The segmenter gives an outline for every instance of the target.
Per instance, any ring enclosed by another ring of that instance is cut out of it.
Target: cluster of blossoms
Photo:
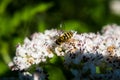
[[[53,53],[51,49],[52,48],[54,44],[55,38],[56,37],[60,34],[60,31],[54,30],[55,29],[51,30],[46,30],[44,34],[42,33],[34,33],[31,37],[31,39],[27,38],[25,38],[24,43],[23,45],[19,44],[18,45],[16,49],[16,55],[13,60],[14,66],[12,69],[15,70],[23,70],[28,68],[32,65],[34,64],[38,64],[42,62],[46,62],[47,57],[52,58],[54,54]],[[11,64],[10,64],[11,66],[13,65]]]
[[[120,70],[120,30],[120,26],[114,24],[112,25],[108,25],[103,28],[101,32],[96,34],[94,33],[85,33],[79,34],[75,32],[73,32],[73,36],[68,40],[60,44],[61,45],[56,44],[56,40],[65,32],[58,30],[54,29],[50,30],[47,30],[43,33],[36,33],[31,36],[31,39],[26,38],[23,45],[18,44],[16,51],[16,55],[13,60],[12,65],[10,65],[11,69],[14,70],[22,70],[27,69],[32,65],[36,64],[40,64],[42,62],[46,62],[47,58],[51,58],[55,55],[64,57],[64,64],[71,72],[74,76],[74,79],[72,80],[77,80],[84,79],[88,80],[92,79],[93,80],[97,79],[102,80],[107,80],[120,79],[120,74],[119,76]],[[103,73],[97,74],[96,71],[96,67],[99,66],[99,68],[104,70],[106,70],[101,72]]]

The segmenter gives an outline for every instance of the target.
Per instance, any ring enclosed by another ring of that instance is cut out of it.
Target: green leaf
[[[48,76],[49,80],[66,80],[64,75],[61,69],[57,67],[49,65],[48,65],[44,68],[47,70],[49,77]]]
[[[0,69],[1,67],[0,71],[0,75],[4,74],[4,72],[5,74],[7,70],[8,72],[8,68],[6,64],[2,62],[0,62]]]
[[[52,8],[50,7],[54,5],[51,3],[41,3],[35,6],[26,6],[23,10],[19,11],[18,11],[12,16],[11,16],[4,14],[1,16],[0,17],[1,17],[0,20],[0,32],[1,32],[0,36],[3,35],[9,34],[13,33],[13,32],[17,29],[15,28],[19,26],[21,22],[26,22],[32,20],[32,18],[34,18],[37,13],[41,13],[46,11],[50,8]]]
[[[9,54],[9,47],[7,43],[6,42],[2,42],[1,44],[1,48],[0,52],[5,63],[8,64],[9,62],[10,61],[11,61]]]
[[[69,30],[74,30],[80,32],[88,32],[89,31],[88,26],[81,22],[74,20],[69,20],[65,22],[64,23],[62,29],[63,27],[63,29],[68,31]]]
[[[38,22],[38,31],[40,32],[44,32],[45,28],[46,30],[46,25],[44,20],[40,20],[40,22]]]
[[[38,4],[37,6],[29,6],[25,7],[22,11],[19,11],[15,13],[13,18],[11,22],[16,24],[17,23],[20,21],[26,21],[32,18],[32,16],[33,18],[35,14],[39,12],[44,12],[48,10],[53,4],[51,3],[40,3],[42,4]]]
[[[4,0],[0,1],[0,14],[4,14],[7,6],[12,0]]]
[[[96,69],[96,73],[102,73],[100,71],[100,67],[97,66]]]

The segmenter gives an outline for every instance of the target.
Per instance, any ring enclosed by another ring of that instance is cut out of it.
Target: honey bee
[[[115,46],[113,44],[112,46],[108,46],[107,50],[110,54],[110,56],[114,56],[114,54]]]
[[[64,42],[65,42],[70,39],[73,35],[73,32],[69,31],[70,32],[66,32],[61,35],[56,41],[56,44],[60,45],[61,44]]]

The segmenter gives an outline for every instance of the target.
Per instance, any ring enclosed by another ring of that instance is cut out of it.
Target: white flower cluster
[[[103,34],[97,33],[98,34],[93,33],[89,33],[77,34],[73,36],[69,42],[66,42],[61,45],[57,47],[56,48],[56,53],[60,55],[60,54],[64,56],[65,58],[65,64],[80,64],[81,61],[85,62],[89,62],[93,63],[98,66],[99,65],[101,65],[101,61],[103,64],[103,62],[108,63],[108,65],[111,67],[117,68],[119,67],[120,69],[120,62],[117,60],[120,60],[119,58],[120,54],[120,26],[118,26],[114,24],[115,25],[109,25],[103,28],[102,33]]]
[[[12,70],[21,70],[29,68],[31,65],[40,63],[41,62],[46,62],[47,57],[48,58],[52,58],[53,56],[52,48],[54,45],[55,40],[61,32],[62,31],[60,31],[53,29],[51,30],[46,30],[44,34],[42,33],[35,33],[31,36],[31,40],[27,38],[25,38],[24,43],[23,45],[18,44],[17,48],[16,49],[16,55],[13,60],[13,65],[9,65],[12,67]]]
[[[120,70],[116,71],[118,69],[120,69],[120,30],[120,26],[114,24],[112,25],[108,25],[104,27],[100,33],[94,34],[96,33],[86,33],[78,34],[74,32],[72,37],[69,39],[69,34],[63,37],[66,38],[68,38],[68,40],[63,42],[62,41],[60,45],[59,46],[56,42],[57,39],[61,37],[60,36],[64,34],[63,31],[58,30],[54,29],[50,30],[47,30],[43,33],[36,33],[32,35],[31,40],[27,38],[24,40],[24,44],[22,45],[19,44],[16,50],[16,55],[13,60],[13,65],[10,65],[14,71],[15,70],[17,69],[21,70],[29,68],[30,66],[34,64],[38,64],[42,62],[46,62],[47,57],[48,58],[52,58],[54,55],[55,54],[58,56],[64,56],[64,65],[68,67],[71,65],[70,71],[71,71],[74,76],[75,74],[75,80],[79,79],[85,75],[83,74],[91,74],[87,77],[93,79],[93,77],[97,79],[100,79],[106,76],[109,77],[103,79],[108,80],[111,75],[113,79],[117,79],[112,76],[114,73],[115,74],[120,73]],[[114,71],[110,73],[106,73],[105,75],[101,74],[100,75],[96,74],[96,66],[105,67],[106,69],[111,68],[111,70],[115,70]],[[76,69],[72,68],[72,66],[76,66],[77,64],[77,68]],[[119,79],[120,79],[120,76],[116,75]],[[82,65],[82,70],[81,68]]]

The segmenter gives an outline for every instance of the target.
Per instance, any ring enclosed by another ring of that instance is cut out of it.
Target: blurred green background
[[[68,31],[69,30],[75,30],[79,32],[77,33],[88,32],[96,32],[100,30],[101,30],[102,26],[106,25],[107,24],[111,24],[113,23],[120,24],[120,13],[119,8],[116,13],[115,9],[117,10],[114,6],[114,2],[112,1],[120,1],[118,0],[73,0],[0,0],[0,77],[11,76],[11,72],[7,65],[10,60],[11,62],[13,55],[14,57],[15,53],[16,46],[18,43],[22,43],[25,37],[28,36],[29,36],[35,32],[42,32],[47,29],[55,28],[64,30]],[[62,25],[62,27],[59,26]]]

